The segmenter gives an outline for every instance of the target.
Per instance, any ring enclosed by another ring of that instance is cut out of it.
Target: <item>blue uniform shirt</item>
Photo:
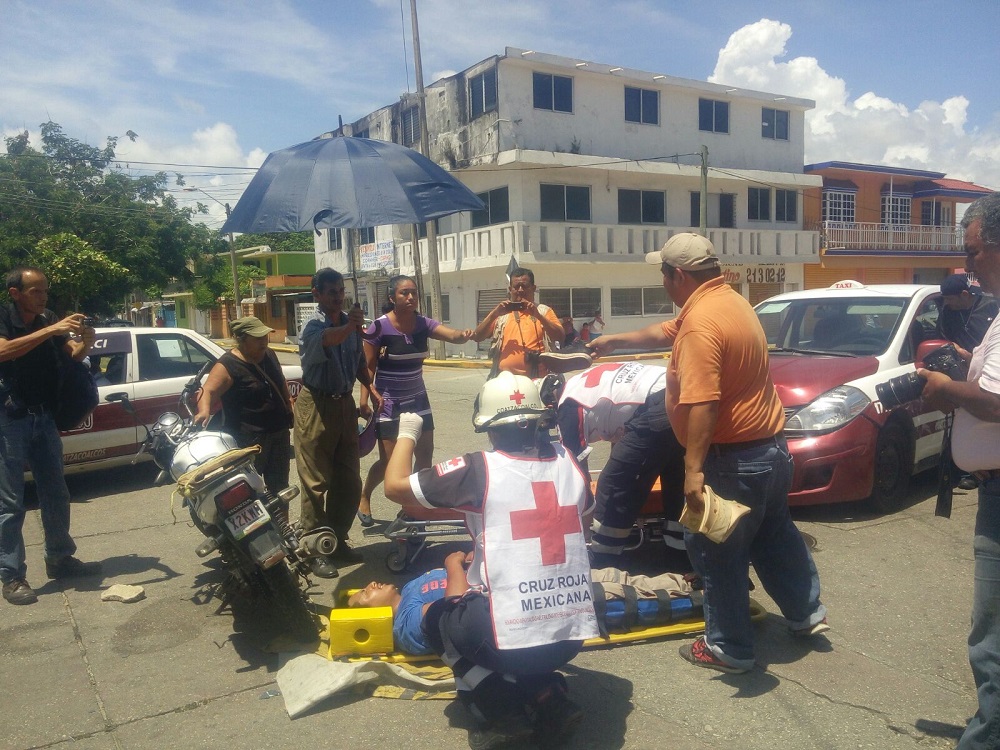
[[[397,650],[413,655],[425,655],[433,652],[426,642],[421,626],[423,606],[444,597],[447,584],[447,575],[444,569],[439,568],[430,571],[408,583],[401,590],[401,600],[394,615],[393,624],[393,635]]]

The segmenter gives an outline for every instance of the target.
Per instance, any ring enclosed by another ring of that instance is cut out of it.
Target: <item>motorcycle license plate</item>
[[[260,500],[256,500],[225,519],[226,524],[234,539],[238,540],[270,521],[270,516]]]

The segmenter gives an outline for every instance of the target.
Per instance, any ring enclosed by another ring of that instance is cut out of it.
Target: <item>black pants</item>
[[[565,641],[522,649],[499,650],[495,642],[488,598],[480,594],[469,594],[459,599],[442,599],[433,603],[423,618],[422,627],[430,646],[454,672],[459,693],[466,704],[472,703],[488,721],[494,721],[522,709],[536,700],[538,696],[563,681],[555,671],[576,656],[582,645],[582,641]]]
[[[675,522],[679,517],[683,506],[684,466],[684,449],[674,435],[665,410],[665,389],[650,394],[625,425],[624,435],[612,448],[611,455],[598,480],[592,542],[592,549],[613,554],[620,553],[657,477],[661,480],[664,519]],[[577,454],[585,447],[585,435],[581,435],[578,414],[579,403],[568,399],[559,408],[559,424],[562,441],[567,449]]]

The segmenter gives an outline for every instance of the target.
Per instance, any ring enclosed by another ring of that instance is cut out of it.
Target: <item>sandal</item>
[[[374,525],[374,520],[371,514],[364,513],[358,510],[356,514],[360,522],[362,527],[368,528]]]

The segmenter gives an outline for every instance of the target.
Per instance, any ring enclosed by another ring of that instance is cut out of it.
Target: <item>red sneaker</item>
[[[681,646],[679,650],[680,655],[692,664],[730,674],[742,674],[748,672],[748,669],[732,666],[720,660],[708,646],[703,636],[699,638],[690,645]]]

